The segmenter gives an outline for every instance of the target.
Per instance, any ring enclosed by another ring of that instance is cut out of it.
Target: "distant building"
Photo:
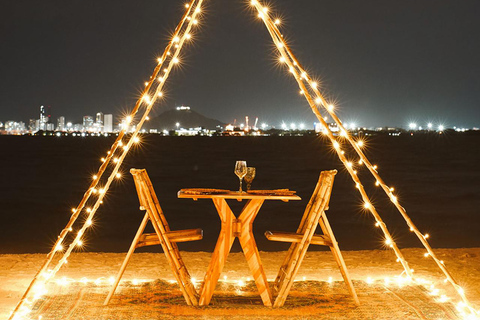
[[[25,133],[26,129],[25,127],[25,123],[23,122],[7,121],[5,124],[5,130],[7,133],[8,134],[21,134]]]
[[[94,120],[92,116],[87,115],[83,117],[83,130],[86,131],[91,131],[94,123]]]
[[[314,125],[316,134],[317,133],[321,133],[319,132],[325,133],[327,132],[326,128],[321,124],[323,123],[315,123]],[[328,128],[332,133],[337,134],[339,131],[339,129],[336,123],[328,123]]]
[[[38,131],[38,129],[36,125],[37,120],[35,119],[29,119],[29,123],[28,128],[31,133],[33,133],[37,131]]]
[[[57,126],[56,130],[59,131],[66,131],[65,124],[65,118],[66,117],[62,116],[57,119]]]
[[[38,130],[46,130],[46,123],[48,122],[48,118],[46,115],[46,111],[44,105],[40,106],[40,112],[39,123]]]
[[[113,115],[111,114],[105,114],[103,117],[103,132],[109,133],[113,132]]]

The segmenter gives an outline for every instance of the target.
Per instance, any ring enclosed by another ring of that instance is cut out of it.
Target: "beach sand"
[[[159,280],[168,281],[174,279],[163,253],[135,253],[124,275],[122,283],[108,308],[101,309],[100,304],[106,296],[109,287],[108,278],[115,276],[124,257],[125,253],[76,253],[71,256],[67,265],[57,275],[56,280],[76,281],[71,284],[76,291],[82,285],[80,279],[101,280],[94,290],[97,295],[95,319],[109,319],[112,313],[115,319],[127,319],[131,317],[119,311],[127,309],[131,312],[136,308],[145,314],[142,319],[198,318],[207,319],[239,318],[286,317],[294,319],[333,319],[358,315],[358,319],[367,319],[373,315],[378,318],[395,319],[404,308],[405,318],[416,319],[433,315],[438,318],[436,313],[429,314],[413,301],[402,300],[402,292],[395,294],[396,284],[390,285],[392,289],[384,285],[385,276],[391,279],[401,274],[402,269],[391,250],[368,250],[364,251],[343,251],[344,257],[351,276],[358,290],[362,307],[357,309],[349,297],[339,272],[330,252],[308,252],[297,276],[297,280],[305,280],[303,288],[300,281],[295,284],[284,308],[272,309],[261,306],[253,284],[248,285],[250,289],[239,288],[236,284],[238,280],[248,284],[250,275],[243,253],[230,253],[220,279],[227,281],[218,285],[211,307],[195,308],[186,306],[178,289],[172,284],[171,301],[158,302],[161,307],[155,308],[155,301],[143,300],[145,285],[149,284],[150,294],[162,286]],[[13,309],[45,258],[45,254],[0,254],[0,318],[5,319]],[[463,248],[459,249],[436,249],[438,258],[444,260],[446,266],[465,291],[472,304],[478,309],[480,305],[480,248]],[[439,295],[445,294],[451,297],[450,301],[455,303],[460,300],[448,284],[443,283],[444,277],[431,259],[423,257],[425,249],[402,249],[407,260],[417,276],[435,284],[440,290]],[[191,276],[201,281],[211,257],[211,252],[181,252]],[[261,252],[261,258],[269,280],[273,280],[286,252]],[[386,302],[385,310],[374,302],[388,291],[393,298]],[[134,279],[140,283],[140,288],[132,294],[141,297],[138,301],[128,297]],[[78,302],[69,309],[70,319],[87,319],[83,310],[83,316],[75,316],[72,310],[80,308]],[[318,293],[324,300],[319,302],[304,295],[306,287],[311,298]],[[455,318],[454,306],[449,306],[446,318]],[[46,314],[42,319],[56,319],[54,315]],[[370,289],[366,284],[369,277],[374,281]],[[423,292],[424,297],[429,297],[428,284]],[[104,318],[97,310],[109,310]],[[330,276],[334,286],[327,286]],[[326,303],[327,310],[317,307]],[[413,286],[408,291],[413,292],[417,289]],[[68,299],[60,305],[69,304]],[[62,287],[54,282],[52,286]],[[250,298],[238,300],[241,296]],[[294,301],[300,301],[297,308]],[[228,282],[234,284],[225,287]],[[417,296],[422,294],[419,290]]]

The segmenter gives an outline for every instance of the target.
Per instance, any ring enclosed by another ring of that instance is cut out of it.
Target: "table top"
[[[178,198],[207,199],[217,198],[242,200],[243,199],[253,199],[276,200],[281,200],[285,201],[294,200],[301,200],[301,198],[295,194],[295,191],[290,190],[286,189],[266,190],[253,190],[241,192],[219,189],[210,189],[191,188],[187,189],[181,189],[177,194]]]

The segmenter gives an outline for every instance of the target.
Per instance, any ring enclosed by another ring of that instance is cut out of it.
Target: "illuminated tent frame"
[[[92,225],[94,217],[113,181],[121,177],[120,166],[133,145],[140,142],[138,135],[154,104],[162,95],[162,89],[173,67],[179,63],[179,56],[184,44],[191,39],[191,30],[197,27],[203,0],[191,0],[185,7],[185,11],[161,57],[134,108],[125,119],[123,128],[102,161],[103,162],[77,207],[72,209],[72,214],[69,221],[58,237],[41,268],[37,273],[9,318],[9,320],[21,318],[29,313],[35,301],[46,293],[46,283],[53,279],[58,271],[67,261],[74,248],[83,244],[82,239],[87,229]],[[251,0],[251,4],[265,24],[279,55],[280,62],[284,63],[297,82],[301,93],[305,98],[318,120],[324,126],[324,133],[332,144],[335,151],[351,177],[361,195],[364,207],[373,217],[384,235],[385,244],[392,248],[405,273],[405,277],[400,277],[398,281],[424,284],[414,277],[413,273],[366,192],[357,174],[356,168],[363,166],[370,172],[376,181],[376,185],[381,187],[404,219],[411,231],[415,234],[426,249],[425,257],[430,256],[445,276],[445,281],[451,284],[461,299],[456,308],[466,317],[480,315],[479,311],[475,310],[465,295],[463,290],[446,268],[443,261],[439,260],[427,240],[429,234],[422,234],[409,217],[390,187],[385,183],[378,173],[376,165],[372,165],[362,150],[363,141],[350,135],[334,111],[334,106],[328,103],[319,90],[318,85],[300,64],[287,44],[278,28],[280,21],[272,18],[267,7],[257,0]],[[338,139],[334,136],[320,110],[332,117],[341,132]],[[353,156],[349,160],[344,149],[348,147]],[[55,264],[54,258],[57,254],[62,256]],[[136,123],[135,129],[129,133],[132,123]],[[83,211],[82,221],[77,221]],[[429,287],[432,291],[439,290],[434,287]],[[354,161],[354,156],[359,158]]]

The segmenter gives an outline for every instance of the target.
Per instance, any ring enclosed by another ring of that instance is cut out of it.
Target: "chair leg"
[[[345,282],[352,297],[357,305],[360,305],[360,303],[354,287],[350,277],[345,263],[339,247],[329,223],[325,213],[323,213],[319,221],[320,226],[324,234],[331,238],[332,245],[330,249],[337,263],[343,278]]]
[[[143,219],[131,245],[129,250],[125,258],[117,275],[114,283],[107,297],[104,302],[104,307],[108,304],[112,297],[114,293],[127,266],[132,254],[134,253],[140,237],[142,235],[147,223],[149,219],[148,213],[146,213],[144,219]]]
[[[153,226],[160,240],[160,244],[171,267],[178,284],[188,305],[198,305],[196,290],[191,282],[190,277],[181,258],[176,244],[170,242],[167,235],[159,213],[157,210],[162,210],[158,205],[157,207],[153,196],[155,191],[143,179],[142,183],[141,192],[138,192],[139,197],[143,198],[144,203],[147,204],[147,213],[148,213]]]

